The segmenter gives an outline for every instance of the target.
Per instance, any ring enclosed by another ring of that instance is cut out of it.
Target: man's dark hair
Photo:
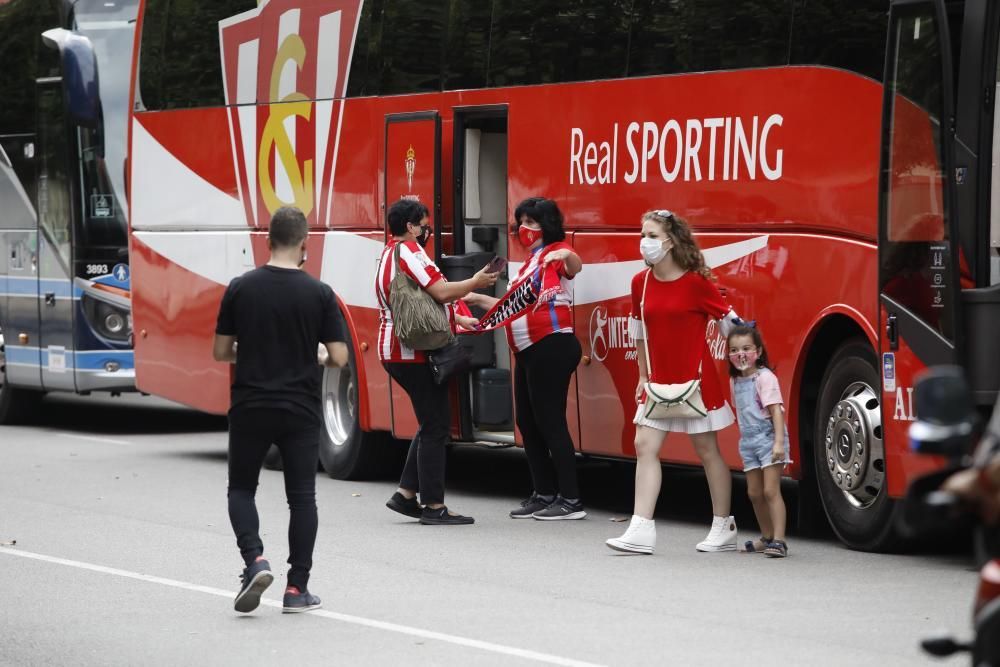
[[[429,215],[429,209],[423,204],[416,201],[406,199],[402,199],[392,204],[387,213],[387,220],[390,232],[392,236],[401,236],[407,233],[407,224],[419,224],[421,220]]]
[[[515,230],[520,224],[522,217],[526,215],[541,226],[543,243],[548,244],[564,240],[566,236],[563,227],[563,216],[555,201],[541,197],[532,197],[522,201],[517,207],[514,214]]]
[[[269,238],[273,247],[284,248],[293,248],[299,246],[306,239],[308,232],[308,225],[305,217],[301,210],[295,207],[285,206],[275,211],[271,219],[269,229]]]

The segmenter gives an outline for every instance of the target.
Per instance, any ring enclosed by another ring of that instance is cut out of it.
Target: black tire
[[[322,468],[333,478],[345,480],[372,479],[384,473],[388,460],[392,459],[391,439],[384,432],[362,432],[357,415],[357,389],[358,385],[355,360],[352,347],[349,343],[350,359],[348,366],[340,369],[328,368],[324,369],[322,385],[322,407],[323,421],[320,431],[319,457]]]
[[[889,498],[885,477],[885,458],[882,443],[881,406],[882,394],[875,353],[865,339],[851,339],[839,347],[828,364],[820,388],[815,421],[813,461],[818,490],[825,513],[837,537],[849,548],[866,551],[889,551],[899,544],[899,538],[895,529],[896,500]],[[853,483],[857,488],[846,488]]]
[[[0,424],[7,425],[31,423],[36,419],[43,392],[10,386],[7,382],[3,340],[2,331],[0,331]]]

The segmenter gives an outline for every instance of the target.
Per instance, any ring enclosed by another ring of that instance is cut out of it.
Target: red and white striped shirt
[[[414,350],[402,344],[394,333],[392,315],[389,306],[389,292],[391,283],[395,275],[395,263],[392,250],[399,242],[391,238],[383,250],[376,279],[375,289],[380,308],[380,325],[378,341],[379,359],[384,362],[406,362],[421,363],[427,360],[424,351]],[[399,260],[400,268],[424,289],[445,278],[438,268],[417,243],[410,241],[402,243]],[[453,320],[452,309],[449,307],[449,314]]]
[[[566,275],[564,268],[559,271],[561,290],[553,300],[540,306],[535,310],[530,309],[524,315],[514,320],[507,326],[506,333],[509,346],[516,352],[522,351],[549,335],[555,333],[573,333],[573,292],[572,279]],[[536,249],[520,269],[512,283],[523,277],[539,270],[541,260],[550,252],[561,249],[573,250],[567,242],[560,241]]]

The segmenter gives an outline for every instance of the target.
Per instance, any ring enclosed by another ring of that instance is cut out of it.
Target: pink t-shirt
[[[756,408],[758,413],[753,415],[759,419],[771,419],[771,414],[767,408],[772,405],[781,405],[783,410],[783,401],[777,376],[770,370],[762,367],[757,373],[751,376],[756,392],[756,401],[752,408]],[[731,395],[735,395],[734,381],[731,377]]]

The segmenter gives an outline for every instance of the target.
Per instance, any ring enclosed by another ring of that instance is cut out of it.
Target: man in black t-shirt
[[[242,586],[235,600],[235,610],[248,613],[258,606],[261,595],[274,579],[263,553],[255,495],[261,466],[271,444],[277,445],[282,455],[286,495],[290,511],[288,585],[284,597],[283,612],[299,612],[319,608],[321,603],[307,588],[317,530],[315,487],[321,419],[321,365],[340,368],[349,362],[342,317],[332,289],[299,269],[305,261],[308,225],[302,211],[287,206],[276,211],[270,223],[268,243],[271,255],[267,264],[232,280],[222,297],[212,355],[218,361],[235,363],[229,415],[229,467],[228,506],[230,518],[245,564]]]

